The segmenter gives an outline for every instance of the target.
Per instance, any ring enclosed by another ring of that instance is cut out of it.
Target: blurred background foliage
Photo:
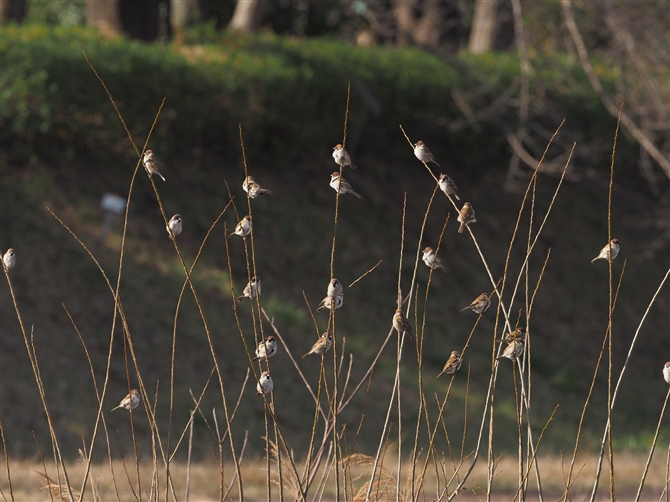
[[[535,425],[540,427],[558,402],[562,405],[543,442],[552,452],[573,447],[576,427],[607,324],[607,266],[589,263],[607,239],[607,187],[616,119],[603,104],[603,92],[626,110],[666,159],[668,150],[668,2],[635,4],[582,2],[572,6],[602,92],[593,88],[576,51],[560,3],[522,2],[522,32],[515,26],[512,2],[499,2],[487,50],[471,49],[478,1],[440,2],[438,33],[401,28],[395,2],[323,2],[266,1],[247,27],[230,27],[237,5],[232,2],[187,2],[187,15],[175,21],[175,2],[135,2],[154,12],[143,26],[122,23],[132,17],[132,2],[119,2],[115,23],[93,23],[88,2],[26,2],[21,24],[4,19],[0,44],[0,170],[0,249],[16,248],[20,263],[11,273],[25,320],[33,325],[50,407],[67,454],[75,456],[82,435],[90,434],[97,407],[81,346],[61,304],[66,304],[87,342],[99,382],[106,362],[113,302],[95,266],[45,208],[54,209],[93,250],[112,279],[117,271],[121,224],[117,219],[107,240],[101,243],[99,198],[108,191],[126,196],[137,159],[113,108],[82,54],[87,56],[108,87],[137,144],[142,145],[163,97],[166,101],[148,147],[157,152],[166,183],[159,185],[167,213],[181,212],[186,224],[179,245],[192,258],[208,227],[228,201],[227,182],[240,212],[246,215],[238,124],[242,125],[249,171],[275,195],[253,201],[259,275],[263,278],[263,304],[296,354],[303,354],[317,337],[302,295],[316,306],[328,281],[334,193],[328,186],[332,146],[341,141],[347,83],[352,82],[347,147],[360,169],[345,175],[364,199],[342,199],[335,272],[346,285],[382,258],[384,264],[347,294],[347,303],[338,313],[338,332],[354,355],[353,378],[360,378],[387,332],[394,307],[403,193],[409,194],[404,281],[409,281],[417,247],[435,246],[445,217],[452,213],[441,252],[452,273],[434,277],[428,308],[427,338],[433,345],[425,354],[426,392],[444,393],[447,380],[433,380],[451,351],[462,348],[475,317],[458,311],[490,285],[472,243],[455,234],[455,214],[443,199],[436,200],[422,244],[418,242],[420,225],[433,185],[397,127],[401,123],[413,141],[423,139],[478,213],[477,234],[495,277],[500,277],[522,194],[536,161],[563,118],[567,121],[549,150],[537,192],[536,214],[544,214],[573,143],[577,144],[564,186],[531,262],[530,282],[536,281],[547,250],[552,253],[532,317]],[[628,260],[615,318],[614,369],[620,368],[640,317],[668,265],[668,175],[624,127],[617,144],[612,230],[624,245],[614,273]],[[173,313],[184,275],[167,238],[151,187],[140,169],[132,199],[121,294],[146,382],[160,381],[159,410],[166,411]],[[670,352],[669,294],[666,286],[645,325],[617,404],[614,426],[619,446],[645,449],[657,419],[665,386],[659,373]],[[31,430],[45,446],[48,433],[5,281],[1,284],[2,420],[12,450],[29,456],[35,452]],[[223,363],[230,401],[244,378],[247,365],[233,316],[223,228],[218,226],[194,274]],[[192,297],[187,293],[179,317],[177,343],[176,416],[183,420],[192,406],[188,390],[199,393],[213,365]],[[272,359],[280,422],[297,452],[308,437],[303,418],[314,413],[308,395],[286,357]],[[360,395],[342,417],[354,431],[365,408],[367,412],[358,447],[367,452],[374,447],[392,384],[395,353],[390,348],[375,372],[371,399]],[[490,310],[480,324],[466,358],[471,370],[470,415],[478,418],[488,380],[494,315]],[[511,368],[503,367],[498,387],[497,448],[515,448],[516,441]],[[585,445],[597,445],[606,416],[606,368],[602,368],[586,423]],[[248,387],[240,409],[238,436],[248,429],[255,451],[261,452],[263,409]],[[416,407],[415,352],[410,347],[404,359],[404,422],[411,435]],[[114,338],[110,403],[127,392],[123,339],[119,331]],[[465,364],[450,401],[447,426],[459,431],[465,397]],[[233,238],[230,243],[235,292],[246,283],[242,242]],[[200,418],[196,428],[196,452],[203,456],[214,443]],[[301,365],[314,382],[318,376],[318,360],[307,359]],[[210,386],[203,410],[218,406],[217,391]],[[512,272],[521,267],[524,244],[512,253]],[[243,328],[251,344],[250,312],[243,304]],[[109,427],[123,429],[125,418],[111,414]],[[419,1],[412,7],[417,25],[425,14]],[[229,232],[238,218],[229,212],[224,218]],[[516,34],[523,33],[527,52],[519,51]],[[420,264],[419,285],[427,282],[427,269]],[[511,311],[524,307],[519,298]]]

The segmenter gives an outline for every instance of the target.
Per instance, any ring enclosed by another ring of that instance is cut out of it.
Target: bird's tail
[[[458,233],[463,233],[465,226],[466,226],[464,222],[461,222],[460,227],[459,225]]]
[[[350,193],[357,197],[359,199],[361,199],[361,195],[360,195],[356,192],[352,190],[351,189]]]
[[[272,191],[268,189],[260,189],[259,188],[258,193],[262,195],[265,194],[272,194]]]
[[[433,163],[437,165],[437,166],[441,168],[441,166],[434,160],[432,160]]]
[[[239,297],[238,296],[237,301],[241,302],[245,297],[244,295],[243,295]]]
[[[459,196],[458,197],[457,193],[455,193],[453,194],[456,199],[460,201],[461,200]]]
[[[591,263],[594,263],[598,258],[599,260],[600,256],[598,256],[592,260],[591,259]]]
[[[470,305],[462,309],[459,310],[462,311],[467,310],[472,308],[472,305]]]
[[[357,166],[355,164],[351,163],[350,164],[351,169],[357,169]]]
[[[446,266],[442,265],[440,267],[441,271],[442,269],[445,273],[449,273],[450,271]]]
[[[310,352],[307,353],[302,356],[302,359],[304,359],[309,355],[312,353]]]
[[[163,176],[160,172],[156,171],[156,173],[165,183],[165,178]]]

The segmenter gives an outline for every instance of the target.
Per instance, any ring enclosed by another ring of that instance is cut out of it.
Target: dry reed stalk
[[[666,395],[662,409],[660,414],[659,419],[655,433],[649,453],[640,482],[636,496],[635,502],[639,502],[641,494],[645,481],[653,455],[654,451],[658,438],[664,415],[670,396],[670,387],[666,394]],[[666,477],[667,480],[667,474]]]
[[[662,288],[670,275],[670,268],[669,268],[652,298],[637,328],[634,336],[631,342],[627,356],[616,383],[612,396],[612,401],[611,406],[613,410],[619,388],[621,383],[629,362],[641,328],[650,310]],[[591,495],[591,502],[594,500],[597,487],[607,436],[609,428],[609,424],[606,424],[605,432],[601,443],[601,447],[598,464],[598,468],[596,474],[593,491]]]
[[[93,364],[88,349],[80,332],[75,322],[65,304],[62,305],[76,332],[80,340],[86,356],[90,371],[98,405],[100,405],[101,398],[98,389]],[[113,470],[111,446],[109,440],[109,436],[104,414],[102,414],[101,418],[107,446],[108,458],[110,473],[112,477],[115,494],[119,501],[119,496],[115,481],[114,470]],[[83,455],[84,465],[90,465],[91,460],[87,456],[88,454],[85,450],[85,444],[84,446]]]
[[[7,473],[8,488],[12,502],[14,502],[14,497],[11,479],[11,476],[6,442],[5,438],[4,429],[0,421],[0,435],[2,442],[3,448],[3,452],[5,459],[5,466]],[[2,495],[4,500],[7,500],[3,493]]]

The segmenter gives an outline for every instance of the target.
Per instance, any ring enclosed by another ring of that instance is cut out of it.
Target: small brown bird
[[[155,156],[154,152],[151,150],[145,150],[143,157],[143,164],[148,175],[150,179],[153,174],[157,174],[164,182],[166,180],[159,171],[157,162]]]
[[[7,270],[11,270],[16,264],[16,254],[14,249],[13,248],[9,248],[6,252],[3,257],[3,263]]]
[[[342,144],[337,144],[333,149],[332,155],[336,163],[343,166],[349,166],[353,169],[357,169],[357,166],[352,163],[349,153],[344,148]]]
[[[436,378],[440,376],[445,373],[451,375],[455,374],[461,367],[462,361],[460,354],[456,351],[452,351],[450,356],[444,366],[442,371],[438,374]]]
[[[175,213],[169,221],[166,229],[171,239],[181,234],[183,228],[183,224],[181,216]]]
[[[430,247],[426,247],[423,251],[422,259],[426,266],[434,270],[436,269],[440,269],[447,273],[450,271],[443,263],[440,257],[436,256],[436,252]]]
[[[136,389],[132,389],[129,394],[124,397],[121,401],[119,405],[110,411],[115,411],[116,409],[123,408],[127,410],[135,409],[139,405],[141,398],[140,392]]]
[[[670,361],[668,362],[666,362],[663,369],[663,373],[664,379],[666,382],[666,383],[670,384]]]
[[[412,327],[405,315],[401,309],[397,309],[393,317],[393,327],[397,330],[399,335],[406,333],[410,336],[411,339],[414,340],[414,336]]]
[[[476,222],[475,216],[475,212],[470,202],[466,202],[463,206],[457,219],[461,224],[458,230],[458,233],[463,233],[464,228],[470,224]]]
[[[243,238],[247,236],[251,233],[252,225],[252,219],[250,215],[246,215],[237,224],[233,233],[229,234],[229,236],[236,235],[243,237]]]
[[[414,153],[417,158],[423,162],[427,163],[431,162],[435,163],[439,168],[440,166],[434,159],[433,155],[425,144],[421,141],[417,141],[417,142],[414,146]]]
[[[457,193],[458,189],[455,183],[449,176],[445,174],[441,174],[439,180],[439,186],[441,190],[446,194],[444,195],[449,195],[453,194],[456,199],[460,201],[460,199]]]
[[[249,194],[250,198],[254,199],[259,195],[272,194],[272,191],[267,189],[263,189],[254,179],[252,176],[247,176],[243,183],[243,190]]]
[[[331,348],[333,340],[330,333],[326,332],[317,340],[310,350],[310,351],[303,355],[302,358],[303,359],[312,354],[323,355]]]
[[[341,284],[337,278],[334,278],[329,282],[327,292],[327,296],[335,298],[343,294],[343,288]]]
[[[252,360],[254,361],[262,359],[266,360],[270,358],[276,354],[277,350],[277,344],[276,340],[274,336],[268,336],[264,342],[263,341],[259,342],[255,352],[255,356]]]
[[[502,354],[495,359],[507,358],[513,361],[523,354],[524,346],[524,340],[512,340]]]
[[[261,293],[261,283],[260,279],[255,276],[251,280],[245,287],[241,296],[236,299],[241,302],[244,298],[254,298],[258,294],[260,297]]]
[[[610,252],[611,254],[611,260],[614,260],[617,256],[620,250],[620,241],[616,238],[611,240],[611,248],[609,244],[605,245],[600,252],[598,256],[595,257],[592,261],[592,263],[599,259],[603,259],[610,260]]]
[[[520,327],[507,334],[503,341],[510,343],[513,341],[520,341],[525,342],[526,334],[526,330]]]
[[[355,196],[359,199],[361,199],[361,197],[358,193],[353,190],[351,186],[344,177],[340,177],[339,172],[332,172],[331,177],[330,186],[337,192],[339,189],[339,193],[342,194],[349,193]]]
[[[257,384],[257,391],[256,396],[267,395],[268,393],[272,392],[273,388],[273,381],[269,372],[265,371],[260,375],[260,380]]]
[[[326,309],[331,310],[334,304],[336,310],[340,308],[343,304],[343,293],[338,296],[334,298],[330,296],[326,296],[320,303],[316,310],[318,312]]]
[[[468,306],[460,310],[463,311],[469,309],[478,314],[481,314],[486,311],[489,307],[491,303],[491,299],[487,293],[482,293]]]

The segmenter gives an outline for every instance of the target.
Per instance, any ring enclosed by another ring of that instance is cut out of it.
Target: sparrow
[[[439,186],[441,190],[446,194],[444,195],[449,195],[453,194],[456,199],[460,201],[460,199],[457,193],[458,189],[454,181],[446,174],[441,174],[439,180]]]
[[[140,392],[136,389],[132,389],[129,394],[124,397],[121,401],[119,405],[111,410],[112,411],[117,410],[115,409],[123,408],[127,410],[135,409],[139,405],[141,398]]]
[[[271,190],[264,189],[257,183],[255,181],[252,176],[247,176],[242,186],[244,191],[248,193],[251,198],[255,198],[259,195],[268,194],[272,194]]]
[[[16,262],[16,254],[13,248],[9,248],[6,252],[3,257],[3,263],[7,270],[11,269],[15,266]]]
[[[250,215],[246,215],[237,224],[233,233],[229,234],[229,236],[236,235],[240,235],[238,236],[244,237],[248,236],[251,232],[252,226],[252,219]]]
[[[306,358],[310,354],[324,355],[332,346],[333,339],[331,334],[326,332],[317,340],[310,350],[310,351],[303,355],[302,359]]]
[[[469,202],[466,202],[463,206],[457,219],[461,224],[458,230],[458,233],[463,233],[464,228],[470,224],[476,222],[474,210]]]
[[[256,396],[265,395],[273,391],[273,382],[270,374],[268,371],[264,371],[260,376],[260,380],[257,384],[257,391]]]
[[[407,333],[413,341],[414,340],[414,336],[412,327],[401,309],[397,309],[393,317],[393,327],[397,330],[399,335],[402,335],[402,333]]]
[[[166,229],[171,238],[178,236],[182,232],[183,226],[182,218],[179,214],[175,214],[169,221]]]
[[[428,148],[422,141],[418,141],[414,146],[414,153],[417,158],[423,162],[427,163],[431,162],[435,163],[439,168],[440,166],[434,159],[433,155]]]
[[[486,311],[489,307],[491,303],[491,299],[487,293],[483,293],[477,297],[470,305],[460,310],[463,311],[469,309],[478,314],[481,314]]]
[[[526,332],[524,328],[519,327],[514,330],[506,335],[504,339],[505,342],[510,343],[514,341],[518,341],[525,342]]]
[[[143,157],[143,163],[144,167],[150,179],[153,174],[157,174],[164,182],[166,180],[161,174],[158,169],[158,165],[156,161],[154,152],[151,150],[145,150]]]
[[[616,239],[612,239],[610,244],[605,245],[600,252],[599,255],[595,257],[592,261],[592,263],[599,259],[610,259],[610,245],[611,243],[611,258],[612,260],[616,258],[620,250],[620,240]]]
[[[349,153],[344,148],[342,144],[337,144],[333,149],[332,157],[335,159],[336,164],[344,166],[349,166],[353,169],[357,169],[357,166],[352,163]]]
[[[274,336],[268,336],[264,342],[263,341],[259,342],[258,346],[255,352],[256,357],[251,360],[255,361],[261,359],[268,359],[275,355],[277,351],[277,344],[276,340]]]
[[[361,196],[353,190],[350,184],[337,172],[332,172],[331,177],[330,185],[335,191],[339,191],[340,194],[350,193],[355,196],[359,199],[361,199]]]
[[[258,294],[260,297],[261,293],[261,283],[260,279],[255,276],[251,280],[245,287],[241,296],[236,299],[241,302],[244,298],[254,298]]]
[[[326,309],[331,310],[334,302],[335,310],[339,309],[343,304],[343,293],[336,297],[326,296],[320,303],[316,310],[318,312]]]
[[[670,384],[670,361],[668,362],[666,362],[663,369],[663,373],[664,379],[666,382],[666,383]]]
[[[422,258],[426,266],[434,270],[436,269],[440,269],[447,273],[450,271],[443,263],[441,259],[437,256],[435,251],[430,247],[426,247],[423,252],[423,256]]]
[[[328,285],[327,296],[335,298],[343,294],[343,288],[341,284],[337,278],[333,278]]]
[[[460,354],[456,351],[452,351],[450,356],[444,366],[442,371],[438,374],[436,378],[438,378],[443,374],[453,375],[461,368],[462,360]]]
[[[524,348],[524,340],[512,340],[502,354],[495,359],[507,358],[513,361],[517,359],[518,357],[522,355]]]

